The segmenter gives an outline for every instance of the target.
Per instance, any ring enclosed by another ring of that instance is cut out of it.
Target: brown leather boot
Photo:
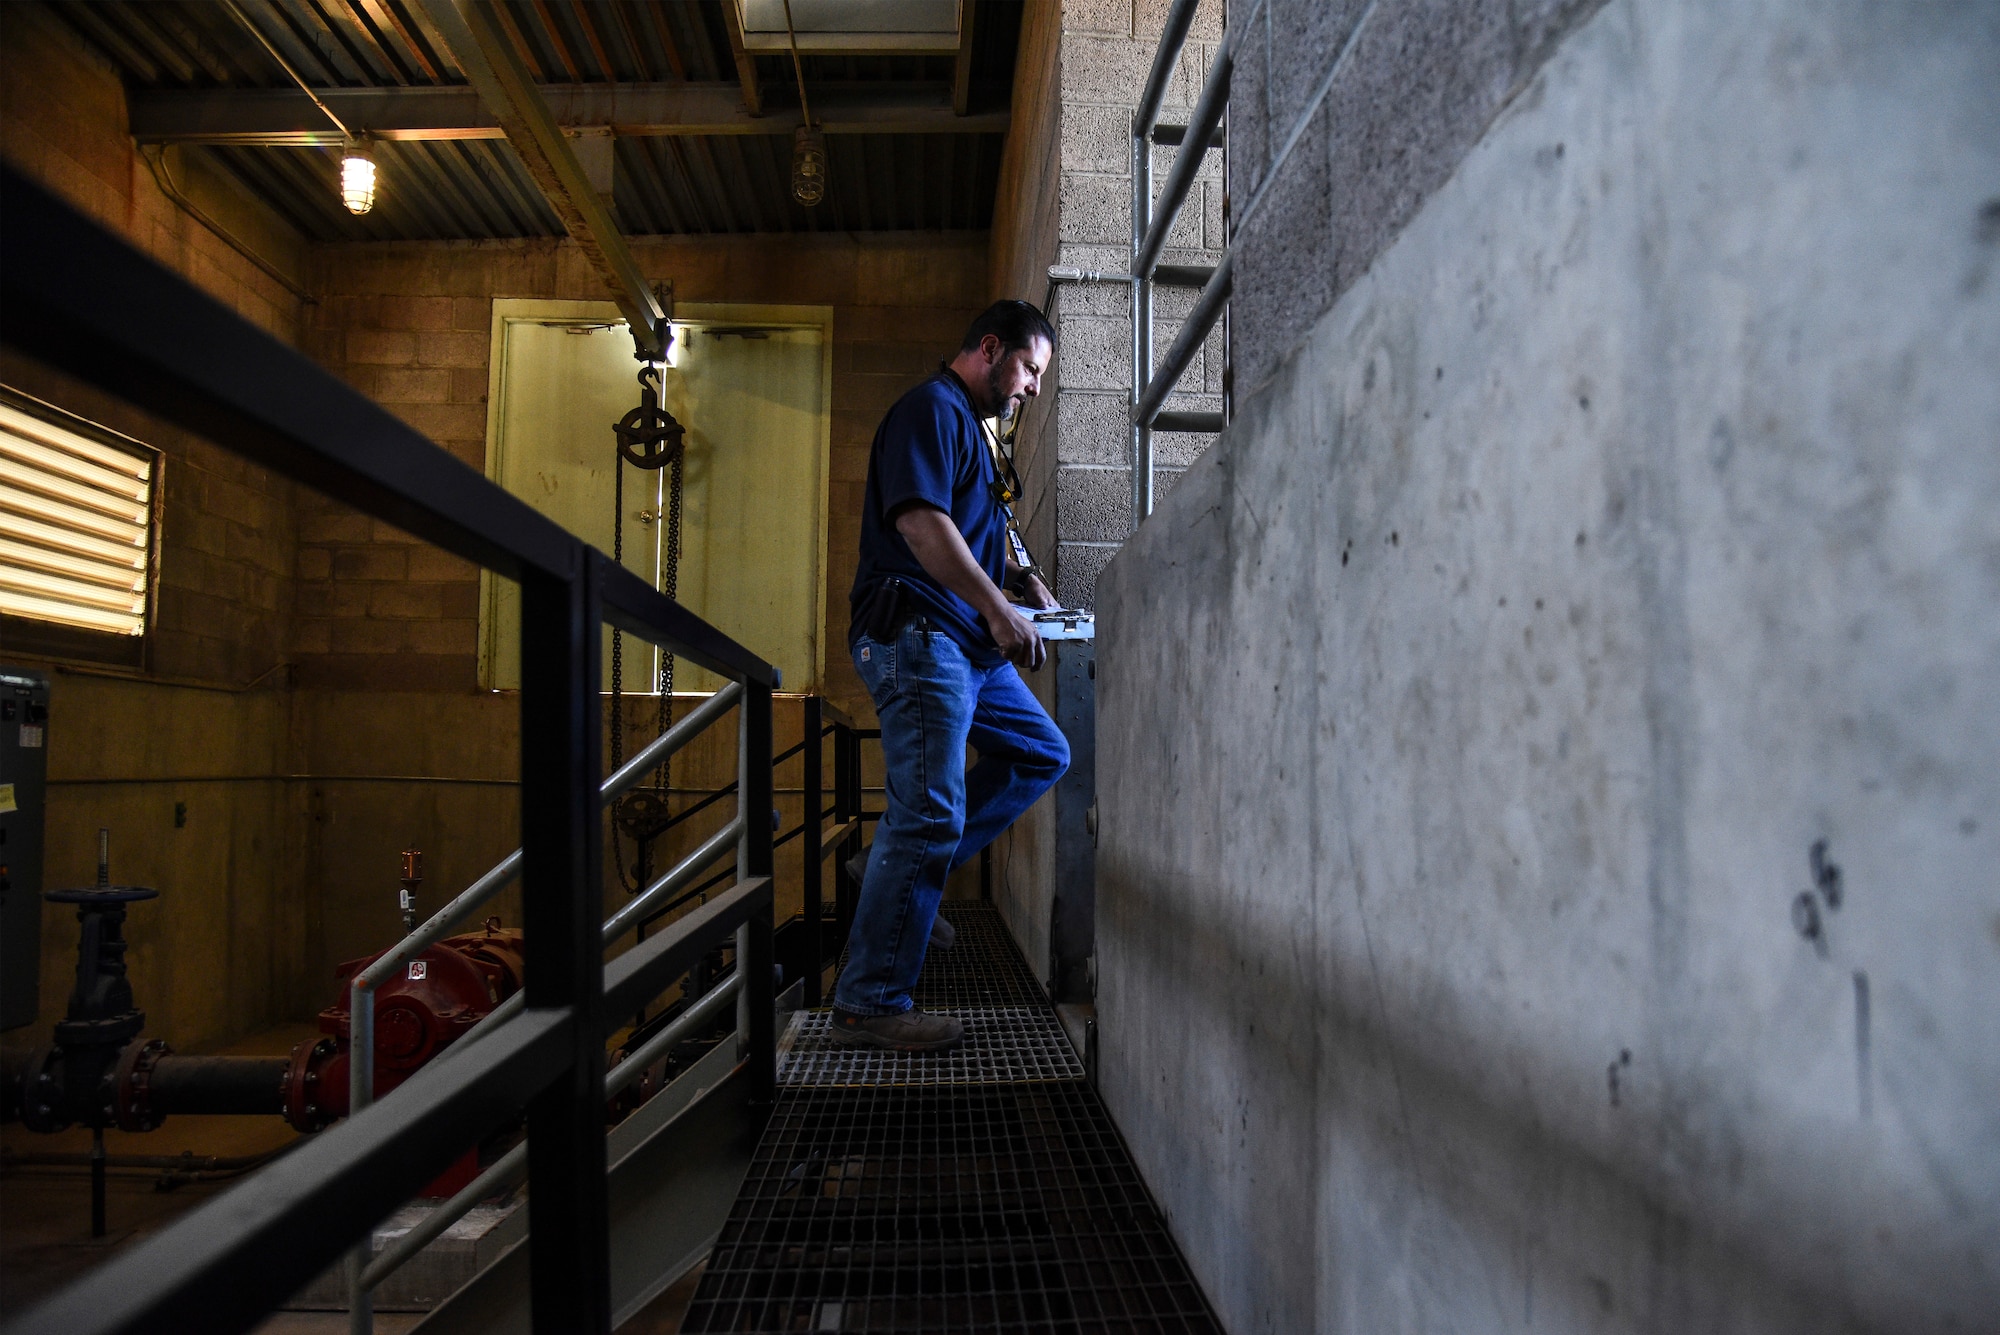
[[[963,1039],[963,1024],[958,1018],[913,1009],[894,1015],[866,1016],[834,1008],[831,1029],[833,1040],[845,1044],[908,1052],[939,1052],[955,1048]]]

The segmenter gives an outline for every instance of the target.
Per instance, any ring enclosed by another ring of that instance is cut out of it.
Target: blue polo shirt
[[[947,514],[963,536],[974,559],[997,586],[1004,581],[1007,516],[993,494],[994,471],[981,426],[962,386],[951,373],[942,371],[905,394],[887,413],[874,438],[868,470],[856,577],[850,597],[851,616],[850,645],[861,635],[866,607],[881,582],[900,579],[908,612],[925,614],[980,666],[992,668],[1004,661],[981,615],[925,572],[893,521],[912,503],[925,503]]]

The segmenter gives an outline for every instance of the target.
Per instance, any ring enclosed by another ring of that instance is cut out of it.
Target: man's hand
[[[1014,605],[1002,601],[1003,614],[997,618],[991,613],[987,613],[989,628],[1002,654],[1019,667],[1024,667],[1031,671],[1039,670],[1046,658],[1046,648],[1033,621]]]
[[[1017,593],[1022,604],[1036,610],[1054,609],[1059,605],[1042,581],[1034,573],[1022,572],[1019,579]]]
[[[919,503],[901,510],[895,517],[896,527],[925,571],[983,615],[1002,655],[1018,666],[1037,671],[1045,660],[1046,650],[1033,622],[1014,607],[973,558],[962,535],[947,514],[935,507]]]

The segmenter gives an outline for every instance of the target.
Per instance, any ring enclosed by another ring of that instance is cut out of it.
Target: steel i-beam
[[[517,50],[497,27],[487,7],[472,0],[418,0],[417,8],[449,50],[495,117],[559,218],[595,268],[628,321],[636,345],[644,355],[658,355],[667,312],[646,279],[579,158],[541,96]]]

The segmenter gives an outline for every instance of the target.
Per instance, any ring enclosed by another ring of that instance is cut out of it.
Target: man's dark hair
[[[1003,353],[1026,347],[1037,337],[1044,339],[1053,352],[1056,342],[1055,331],[1047,318],[1038,308],[1024,301],[1008,299],[995,302],[979,315],[970,325],[962,341],[960,352],[978,350],[987,334],[1000,339]]]

